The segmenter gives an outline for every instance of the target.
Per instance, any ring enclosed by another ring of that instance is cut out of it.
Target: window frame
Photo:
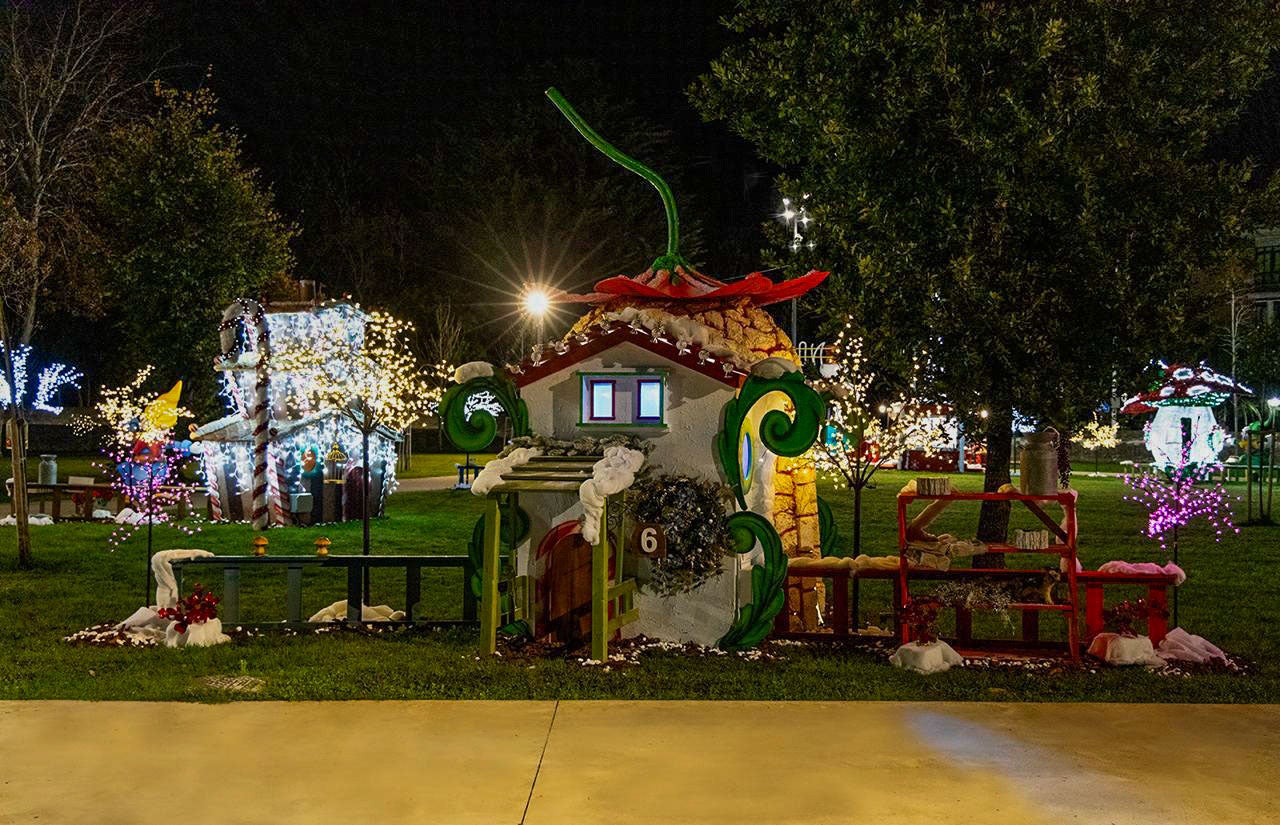
[[[648,430],[667,429],[668,402],[667,385],[671,370],[663,367],[637,367],[575,371],[579,389],[577,426],[586,429],[606,428]],[[598,419],[591,416],[593,410],[589,402],[589,395],[593,382],[610,381],[614,384],[614,417],[610,419]],[[639,383],[648,380],[660,382],[661,410],[659,418],[636,419],[638,409]],[[618,384],[625,384],[638,399],[621,408],[617,399]],[[622,417],[629,413],[633,416],[630,421]]]
[[[635,391],[635,406],[632,419],[634,423],[647,426],[665,425],[666,401],[665,382],[665,376],[657,374],[638,374],[634,381]],[[656,384],[658,388],[658,413],[654,416],[644,416],[642,409],[642,392],[641,387],[646,384]]]
[[[587,423],[601,422],[606,423],[619,423],[617,419],[617,379],[587,377],[586,382],[588,389],[587,414]],[[608,416],[596,416],[596,397],[595,393],[597,385],[609,385],[609,405],[610,411]]]

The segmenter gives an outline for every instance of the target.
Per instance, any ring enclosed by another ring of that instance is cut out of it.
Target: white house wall
[[[601,437],[620,432],[634,434],[649,440],[654,446],[646,466],[661,468],[662,472],[685,474],[696,477],[720,479],[714,441],[719,429],[723,405],[734,396],[736,389],[630,343],[623,343],[578,362],[523,387],[520,392],[529,407],[531,428],[536,434],[569,440],[585,435]],[[646,427],[583,426],[579,424],[581,383],[579,373],[604,372],[636,369],[668,369],[666,388],[666,428]]]

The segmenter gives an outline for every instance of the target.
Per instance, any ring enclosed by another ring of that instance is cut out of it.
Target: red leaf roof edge
[[[1119,412],[1123,414],[1139,414],[1153,412],[1163,405],[1174,403],[1184,403],[1202,397],[1206,400],[1205,406],[1217,406],[1223,399],[1214,397],[1236,393],[1252,395],[1252,390],[1224,375],[1217,373],[1202,363],[1196,366],[1180,363],[1165,365],[1161,363],[1163,380],[1155,388],[1128,398]]]
[[[571,303],[601,304],[621,299],[631,299],[661,301],[710,301],[743,297],[749,298],[759,307],[799,297],[822,283],[830,273],[826,271],[813,270],[803,276],[776,283],[759,272],[752,273],[738,281],[728,284],[678,265],[673,273],[666,270],[650,270],[635,276],[614,276],[598,282],[592,293],[580,294],[560,293],[555,300]]]
[[[711,355],[695,344],[680,345],[643,327],[612,321],[590,327],[585,331],[549,345],[535,356],[513,365],[507,365],[506,370],[518,387],[523,387],[622,343],[631,343],[732,387],[738,387],[747,373],[722,356]]]

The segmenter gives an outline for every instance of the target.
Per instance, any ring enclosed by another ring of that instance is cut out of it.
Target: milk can
[[[57,483],[57,466],[56,455],[50,454],[42,454],[40,457],[40,462],[38,470],[38,483],[42,485],[53,484]]]
[[[1057,456],[1058,432],[1050,427],[1039,433],[1031,434],[1025,437],[1021,457],[1020,490],[1024,495],[1055,495],[1058,491],[1059,473]]]

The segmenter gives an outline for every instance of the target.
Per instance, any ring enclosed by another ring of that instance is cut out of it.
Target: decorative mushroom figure
[[[1191,465],[1216,464],[1226,441],[1226,432],[1217,422],[1213,410],[1225,402],[1234,394],[1251,395],[1253,390],[1236,382],[1230,377],[1215,372],[1206,365],[1166,364],[1160,361],[1161,376],[1149,389],[1126,400],[1121,412],[1125,414],[1140,414],[1155,412],[1155,417],[1144,427],[1144,440],[1157,466],[1169,468]]]

